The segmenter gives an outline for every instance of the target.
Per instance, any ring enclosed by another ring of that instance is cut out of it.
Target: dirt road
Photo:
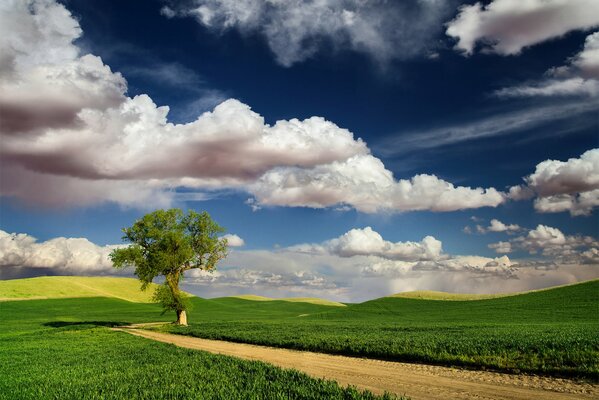
[[[214,340],[210,340],[130,328],[113,328],[135,335],[191,349],[195,349],[247,359],[264,361],[285,368],[293,368],[315,377],[335,380],[342,386],[351,385],[380,394],[386,391],[401,395],[408,395],[412,400],[459,399],[500,399],[504,400],[529,399],[559,400],[564,399],[599,399],[599,385],[578,382],[562,379],[523,375],[514,375],[482,371],[471,371],[445,367],[382,361],[291,350]]]

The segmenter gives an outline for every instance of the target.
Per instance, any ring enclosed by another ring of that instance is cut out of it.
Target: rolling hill
[[[201,337],[352,356],[508,371],[577,376],[599,380],[599,279],[572,285],[489,299],[452,301],[417,298],[385,297],[343,307],[299,301],[230,297],[211,299],[192,297],[188,328],[169,325],[159,328],[176,333]],[[160,305],[145,303],[150,293],[140,293],[137,280],[122,278],[51,277],[0,282],[0,297],[17,299],[43,297],[48,299],[24,301],[5,301],[0,304],[0,322],[4,319],[8,330],[20,329],[28,323],[36,325],[43,319],[45,326],[112,326],[135,322],[173,321],[173,314],[160,315]]]
[[[116,298],[132,302],[149,303],[156,285],[152,284],[146,291],[141,291],[138,279],[118,277],[92,277],[70,276],[49,276],[32,278],[0,281],[0,301],[15,300],[49,299],[91,297],[101,297]]]
[[[342,303],[330,300],[318,298],[310,297],[299,297],[277,298],[272,298],[256,295],[240,295],[238,296],[230,296],[230,298],[236,298],[245,300],[260,301],[278,301],[295,302],[310,303],[314,304],[330,306],[344,307],[347,305]]]

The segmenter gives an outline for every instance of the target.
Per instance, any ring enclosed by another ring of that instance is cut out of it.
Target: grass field
[[[279,300],[258,301],[232,297],[215,299],[192,298],[188,329],[168,325],[162,329],[188,335],[355,356],[490,369],[583,377],[595,381],[599,379],[599,280],[585,283],[512,296],[471,301],[388,297],[342,307],[324,304]],[[0,302],[0,399],[60,399],[213,398],[335,398],[346,399],[373,398],[370,394],[339,388],[336,384],[310,378],[297,372],[281,370],[261,363],[244,361],[182,349],[108,330],[113,325],[140,322],[173,321],[174,315],[161,315],[158,305],[121,300],[136,297],[130,292],[137,289],[137,281],[131,280],[111,289],[113,297],[8,301]],[[19,281],[30,286],[30,280],[11,281],[13,293],[23,293]],[[0,297],[6,297],[6,286],[0,286]],[[37,290],[40,296],[57,295]],[[108,295],[111,290],[95,285]],[[53,292],[57,285],[47,284]]]
[[[0,281],[0,300],[29,299],[68,298],[93,297],[112,297],[133,302],[149,303],[156,285],[152,284],[146,291],[141,292],[139,280],[130,278],[108,277],[54,276],[52,277],[40,277],[24,279]]]
[[[491,369],[514,372],[524,372],[583,377],[596,381],[599,377],[599,280],[569,286],[505,297],[472,301],[450,301],[387,297],[345,307],[320,307],[299,303],[290,304],[280,301],[261,302],[231,298],[209,300],[194,298],[189,328],[169,326],[160,329],[193,336],[364,357]]]
[[[241,295],[237,296],[233,296],[230,298],[237,298],[245,300],[264,301],[277,301],[296,302],[309,303],[323,305],[332,306],[345,307],[346,305],[342,303],[334,301],[324,299],[309,297],[298,297],[280,298],[278,299],[261,296],[255,295]]]
[[[280,369],[264,363],[247,361],[185,349],[109,330],[110,326],[128,323],[173,320],[171,315],[162,316],[158,305],[130,302],[115,298],[84,298],[56,299],[0,302],[0,400],[41,399],[237,399],[369,399],[379,398],[367,392],[341,388],[334,382],[314,379],[296,371]],[[298,311],[317,310],[319,306],[299,303],[286,303],[299,306]]]

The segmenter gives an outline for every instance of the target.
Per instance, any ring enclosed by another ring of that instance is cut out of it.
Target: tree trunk
[[[177,325],[188,326],[186,312],[185,310],[177,310],[177,321],[176,323]]]

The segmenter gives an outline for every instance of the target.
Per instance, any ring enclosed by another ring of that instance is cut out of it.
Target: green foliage
[[[218,339],[304,350],[392,360],[473,367],[515,372],[525,372],[586,377],[596,381],[599,377],[599,280],[576,285],[503,298],[471,301],[451,301],[384,298],[345,307],[329,307],[303,304],[301,309],[290,309],[291,304],[280,301],[259,302],[238,299],[192,300],[205,311],[196,317],[188,328],[172,327],[161,328],[171,332],[207,338]]]
[[[156,288],[152,297],[153,302],[161,304],[163,308],[163,314],[171,310],[176,310],[182,303],[182,307],[186,310],[190,310],[190,303],[189,298],[185,296],[181,296],[179,300],[175,299],[170,288],[167,284],[162,284]]]
[[[145,215],[130,227],[123,229],[124,235],[122,239],[132,244],[125,248],[116,249],[109,255],[115,268],[121,268],[131,266],[135,268],[135,273],[142,283],[142,289],[146,288],[157,276],[165,276],[165,284],[170,290],[170,296],[166,295],[164,287],[157,288],[155,298],[161,301],[164,308],[174,310],[178,314],[186,309],[186,303],[179,289],[179,283],[186,271],[191,269],[214,270],[218,261],[227,255],[227,239],[219,238],[218,234],[224,232],[223,228],[213,221],[207,212],[198,213],[192,210],[185,214],[179,209],[159,210]]]
[[[74,299],[38,300],[6,302],[0,303],[0,400],[91,399],[115,400],[144,399],[351,399],[391,399],[391,396],[378,397],[352,388],[341,388],[334,382],[311,378],[297,371],[280,369],[268,364],[184,349],[119,332],[110,331],[107,327],[128,323],[164,320],[157,305],[153,304],[132,303],[116,299],[102,298],[82,298]]]

